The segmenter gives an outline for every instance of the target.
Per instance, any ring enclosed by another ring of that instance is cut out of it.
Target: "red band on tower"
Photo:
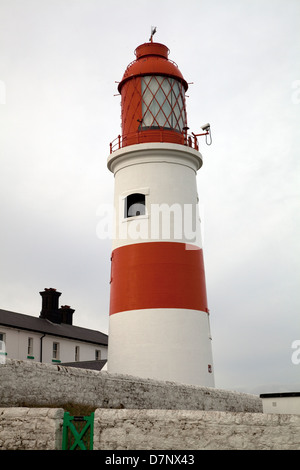
[[[148,242],[123,246],[114,250],[112,254],[110,311],[110,315],[123,311],[154,308],[177,308],[199,310],[208,313],[203,255],[202,249],[196,247],[174,242]]]

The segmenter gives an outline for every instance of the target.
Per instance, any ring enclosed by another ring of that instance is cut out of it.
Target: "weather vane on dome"
[[[157,30],[157,27],[156,26],[152,26],[151,29],[151,35],[149,41],[153,42],[151,41],[153,41],[153,37]]]

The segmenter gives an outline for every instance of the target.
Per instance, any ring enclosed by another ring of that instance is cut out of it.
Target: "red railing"
[[[176,143],[188,146],[197,150],[199,150],[198,141],[197,136],[202,135],[207,135],[208,133],[194,135],[196,134],[192,133],[191,135],[184,131],[182,133],[171,131],[164,129],[149,129],[149,130],[132,133],[123,136],[119,134],[110,144],[110,153],[130,145],[142,143],[153,142],[157,142]]]

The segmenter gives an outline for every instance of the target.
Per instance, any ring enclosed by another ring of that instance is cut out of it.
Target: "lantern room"
[[[164,44],[151,42],[139,45],[135,51],[136,60],[129,64],[118,87],[118,91],[121,95],[122,123],[122,136],[119,136],[119,147],[140,143],[151,142],[168,142],[184,144],[186,139],[187,123],[185,96],[188,86],[176,64],[168,58],[169,50]]]

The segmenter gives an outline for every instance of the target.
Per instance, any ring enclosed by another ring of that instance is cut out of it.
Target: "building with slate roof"
[[[72,325],[75,310],[66,305],[59,307],[59,298],[61,294],[56,289],[50,288],[40,292],[42,299],[42,307],[39,318],[28,315],[0,309],[0,362],[5,362],[6,358],[44,362],[100,370],[105,366],[107,359],[108,336],[102,332]]]

